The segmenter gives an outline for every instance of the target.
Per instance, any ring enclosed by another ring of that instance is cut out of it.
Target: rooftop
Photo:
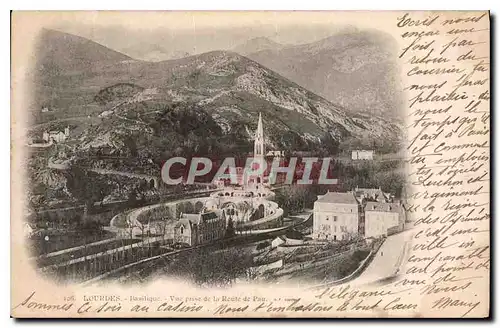
[[[382,201],[387,199],[387,198],[383,191],[379,188],[380,189],[370,188],[356,188],[355,191],[356,196],[359,197],[363,195],[366,197],[373,198],[378,201]]]
[[[401,208],[399,203],[389,203],[371,202],[367,202],[365,207],[365,211],[388,212],[398,213],[399,212]]]
[[[334,192],[327,192],[327,194],[320,196],[317,202],[324,203],[328,203],[347,204],[358,204],[356,199],[354,196],[351,192],[344,193]]]
[[[200,214],[183,213],[178,222],[181,223],[186,223],[188,222],[192,224],[200,224],[202,220],[204,222],[208,220],[216,219],[222,214],[217,211],[208,211],[210,212],[198,213]]]
[[[192,228],[194,223],[193,223],[189,220],[185,218],[181,218],[176,222],[175,227],[176,228],[183,226],[190,226],[188,227]]]
[[[216,219],[220,216],[214,211],[209,211],[211,212],[208,212],[200,214],[204,222],[205,221],[215,219]]]
[[[183,220],[183,219],[187,220],[192,223],[197,225],[200,219],[200,214],[189,214],[183,213],[179,221]]]

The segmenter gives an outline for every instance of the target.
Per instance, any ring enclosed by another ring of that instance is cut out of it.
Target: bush
[[[264,249],[272,244],[268,241],[264,241],[264,242],[259,243],[256,248],[258,250]]]

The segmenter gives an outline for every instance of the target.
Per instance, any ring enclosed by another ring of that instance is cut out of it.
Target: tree
[[[103,225],[101,222],[94,220],[89,220],[91,221],[86,221],[82,223],[81,230],[85,236],[91,235],[95,235],[97,233],[101,233],[103,230]]]
[[[130,239],[133,239],[134,235],[133,237],[133,232],[134,228],[137,228],[138,226],[131,222],[127,219],[127,229],[129,236]]]
[[[135,207],[137,202],[137,193],[135,189],[133,189],[129,192],[127,202],[130,207]]]
[[[234,237],[235,235],[234,223],[232,218],[230,217],[228,220],[225,237],[228,238]]]
[[[104,198],[111,193],[113,187],[109,180],[105,176],[84,170],[77,166],[73,165],[69,168],[66,178],[67,178],[66,186],[69,192],[77,199],[84,202],[89,212],[92,211],[96,202],[103,202]]]
[[[126,146],[129,150],[132,157],[137,157],[138,153],[137,149],[136,138],[133,136],[128,136],[123,140]]]
[[[165,268],[166,272],[170,275],[177,275],[188,279],[192,279],[197,285],[214,286],[231,286],[237,277],[246,275],[247,268],[253,264],[253,261],[251,253],[239,250],[235,248],[218,249],[210,248],[201,248],[187,254],[181,255],[178,260],[170,262]]]
[[[264,249],[272,244],[268,241],[264,241],[260,243],[259,243],[256,248],[256,250],[259,250]]]
[[[276,201],[284,211],[284,215],[300,213],[305,210],[306,204],[311,202],[307,200],[311,197],[311,192],[308,186],[300,186],[294,185],[292,186],[288,186],[279,190],[276,194]]]
[[[321,151],[321,155],[337,155],[340,151],[340,145],[339,141],[333,138],[329,132],[325,133],[321,139],[321,144],[322,148]]]
[[[156,234],[160,234],[162,237],[163,243],[165,240],[165,236],[168,224],[168,223],[167,219],[160,219],[159,221],[155,221],[154,225]]]

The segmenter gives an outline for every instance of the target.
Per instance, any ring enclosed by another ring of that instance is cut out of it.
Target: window
[[[180,232],[182,235],[184,233],[184,229],[181,225]]]
[[[334,222],[337,222],[337,216],[334,216]]]

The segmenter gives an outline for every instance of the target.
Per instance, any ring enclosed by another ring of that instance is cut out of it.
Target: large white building
[[[403,206],[399,203],[390,203],[372,202],[370,201],[366,203],[364,210],[365,214],[365,237],[368,238],[372,237],[374,238],[388,235],[404,230],[405,214]]]
[[[280,158],[285,156],[285,152],[282,150],[269,150],[266,155],[266,156],[271,157],[280,157]]]
[[[333,192],[329,192],[321,197],[314,203],[313,224],[313,238],[318,239],[336,241],[349,239],[357,235],[359,230],[359,204],[352,192],[343,193]]]
[[[404,206],[399,202],[393,200],[392,195],[386,194],[380,189],[355,188],[353,191],[344,193],[330,192],[318,198],[314,205],[313,222],[313,238],[323,240],[337,241],[341,240],[350,239],[358,235],[367,238],[375,238],[387,236],[404,230],[406,218]]]
[[[374,151],[372,150],[353,150],[352,153],[352,160],[373,160],[374,156]]]
[[[64,142],[69,136],[69,127],[64,128],[64,132],[60,131],[52,130],[54,131],[44,131],[42,137],[44,141],[48,142],[52,141],[53,142],[58,142],[56,143]]]

